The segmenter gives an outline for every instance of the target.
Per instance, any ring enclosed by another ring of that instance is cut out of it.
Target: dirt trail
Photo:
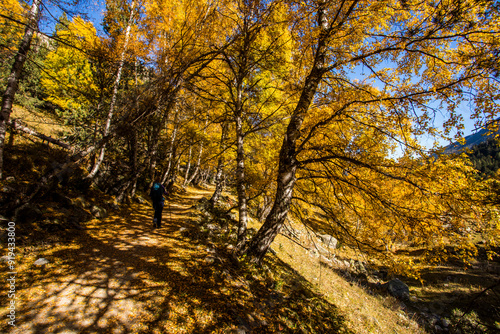
[[[191,229],[194,223],[190,208],[201,196],[208,195],[208,191],[198,190],[176,200],[164,208],[162,229],[153,230],[151,219],[153,211],[150,205],[134,204],[105,219],[92,221],[68,244],[48,248],[36,256],[19,258],[17,292],[16,325],[14,329],[7,324],[6,297],[2,295],[0,333],[7,333],[164,333],[209,333],[222,331],[220,324],[228,320],[223,312],[213,312],[215,308],[231,302],[216,282],[211,281],[206,273],[212,269],[203,262],[207,254],[206,245],[197,244],[183,235],[180,228]],[[41,268],[32,263],[39,257],[45,258],[51,262]]]

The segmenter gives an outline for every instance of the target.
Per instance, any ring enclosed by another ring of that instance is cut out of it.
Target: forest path
[[[189,193],[177,197],[166,204],[163,214],[162,229],[152,229],[153,210],[150,204],[132,204],[104,219],[91,221],[76,237],[67,244],[49,247],[36,256],[19,258],[16,298],[16,328],[7,325],[6,297],[2,294],[2,301],[0,332],[5,333],[178,333],[208,333],[225,332],[231,327],[229,315],[234,307],[234,300],[214,277],[212,266],[206,263],[207,245],[189,239],[185,232],[195,228],[194,211],[191,207],[202,197],[210,195],[210,191],[191,188]],[[32,263],[41,256],[50,261],[47,265],[39,267]]]

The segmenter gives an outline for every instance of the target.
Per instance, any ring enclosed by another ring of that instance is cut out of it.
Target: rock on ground
[[[396,278],[388,282],[383,285],[391,295],[399,299],[407,300],[410,296],[410,294],[408,286],[400,280]]]
[[[40,258],[33,263],[38,266],[42,266],[47,264],[50,262],[46,259],[44,258]]]

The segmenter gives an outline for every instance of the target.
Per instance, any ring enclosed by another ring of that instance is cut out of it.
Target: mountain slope
[[[471,149],[476,146],[486,141],[495,137],[495,135],[499,134],[500,130],[493,132],[484,128],[479,131],[473,134],[469,135],[465,137],[465,144],[461,145],[458,141],[451,144],[446,147],[444,153],[447,154],[455,153],[459,153],[466,149]]]

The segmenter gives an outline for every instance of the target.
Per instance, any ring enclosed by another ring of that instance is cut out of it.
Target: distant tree
[[[18,44],[23,34],[27,17],[24,15],[28,8],[26,4],[22,4],[16,0],[5,0],[0,3],[1,12],[3,14],[0,18],[0,91],[5,91],[7,82],[14,60],[14,56],[17,50]],[[42,97],[41,88],[39,84],[41,70],[40,68],[47,51],[47,39],[40,35],[34,35],[33,46],[28,53],[20,78],[16,95],[15,102],[29,108],[40,105]]]
[[[80,114],[86,114],[92,105],[97,104],[100,93],[94,77],[95,70],[89,56],[86,52],[96,49],[100,44],[95,29],[91,23],[85,21],[79,17],[75,17],[72,22],[68,21],[66,25],[61,25],[61,29],[55,32],[60,43],[56,43],[56,47],[47,56],[44,62],[44,69],[41,82],[47,100],[56,105],[63,111],[66,120],[70,120],[74,124],[76,119],[84,117]]]
[[[0,70],[2,74],[2,92],[5,88],[6,82],[3,81],[9,76],[14,56],[18,46],[19,41],[22,37],[25,29],[24,23],[26,22],[25,9],[18,0],[5,0],[0,3],[0,7],[2,14],[0,17]]]
[[[483,178],[488,178],[495,174],[500,167],[500,147],[497,140],[492,138],[477,145],[473,147],[469,153],[467,153],[470,159],[474,166],[480,173]]]

